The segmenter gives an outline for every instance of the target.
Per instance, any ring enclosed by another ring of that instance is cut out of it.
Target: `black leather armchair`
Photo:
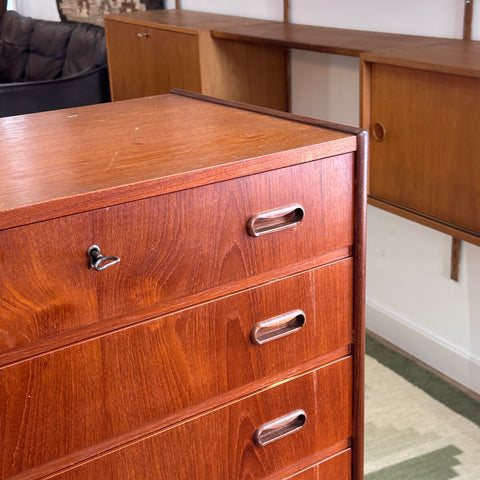
[[[106,102],[110,100],[106,51],[103,28],[94,25],[71,22],[56,22],[32,19],[11,11],[6,11],[0,20],[0,117]]]

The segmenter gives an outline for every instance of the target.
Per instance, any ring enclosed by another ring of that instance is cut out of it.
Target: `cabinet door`
[[[351,450],[347,450],[310,468],[302,472],[287,478],[289,480],[351,480]],[[284,477],[275,477],[275,480],[279,480]],[[274,480],[272,477],[267,480]]]
[[[105,24],[111,91],[113,101],[167,93],[173,88],[180,88],[196,92],[200,92],[201,85],[197,35],[193,33],[173,32],[156,28],[146,27],[106,19]]]
[[[426,218],[471,232],[480,232],[480,203],[478,199],[478,182],[480,171],[478,137],[480,133],[480,79],[464,77],[379,64],[372,64],[371,93],[371,124],[370,195],[375,199],[399,207]]]

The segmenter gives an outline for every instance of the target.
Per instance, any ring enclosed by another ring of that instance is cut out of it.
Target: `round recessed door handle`
[[[101,271],[116,264],[120,262],[120,258],[115,256],[103,256],[100,251],[100,247],[96,245],[91,245],[87,251],[87,255],[89,259],[89,268],[97,271]]]
[[[373,135],[376,140],[380,142],[384,140],[386,136],[386,130],[384,125],[380,122],[376,122],[373,127]]]

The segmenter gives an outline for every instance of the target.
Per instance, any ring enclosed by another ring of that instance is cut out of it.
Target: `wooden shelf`
[[[281,110],[287,109],[289,104],[288,48],[357,57],[361,59],[361,121],[363,128],[371,132],[370,155],[370,173],[371,203],[419,222],[478,244],[480,236],[480,223],[476,220],[477,208],[478,148],[475,143],[480,123],[478,95],[480,72],[480,42],[476,41],[364,31],[304,25],[183,10],[161,10],[105,16],[112,96],[115,100],[168,92],[173,88],[181,88],[213,96]],[[385,140],[373,140],[373,126],[387,127]]]
[[[214,28],[211,33],[213,38],[289,48],[322,52],[342,55],[359,57],[363,53],[381,49],[428,45],[446,40],[439,38],[364,31],[284,23],[280,21],[260,24],[243,26],[231,28]]]
[[[364,61],[437,72],[471,77],[480,78],[480,42],[476,41],[471,41],[451,39],[443,39],[438,43],[427,45],[418,45],[414,47],[408,47],[384,50],[363,54],[361,57]]]
[[[161,25],[163,29],[169,29],[173,31],[182,31],[186,33],[195,33],[199,30],[207,30],[237,28],[274,23],[276,22],[266,20],[200,12],[185,10],[166,9],[164,10],[152,10],[141,12],[124,13],[105,15],[105,19],[116,20],[137,25],[156,27]]]

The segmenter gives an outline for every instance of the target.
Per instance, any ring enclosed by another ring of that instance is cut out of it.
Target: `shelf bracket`
[[[450,278],[455,281],[459,281],[459,266],[460,258],[461,244],[461,240],[455,237],[452,237],[451,259],[451,263]]]
[[[288,0],[284,0],[283,3],[283,19],[284,23],[290,23],[290,1]]]
[[[472,28],[473,14],[474,0],[464,0],[465,4],[464,9],[464,14],[463,37],[464,40],[472,40]]]

